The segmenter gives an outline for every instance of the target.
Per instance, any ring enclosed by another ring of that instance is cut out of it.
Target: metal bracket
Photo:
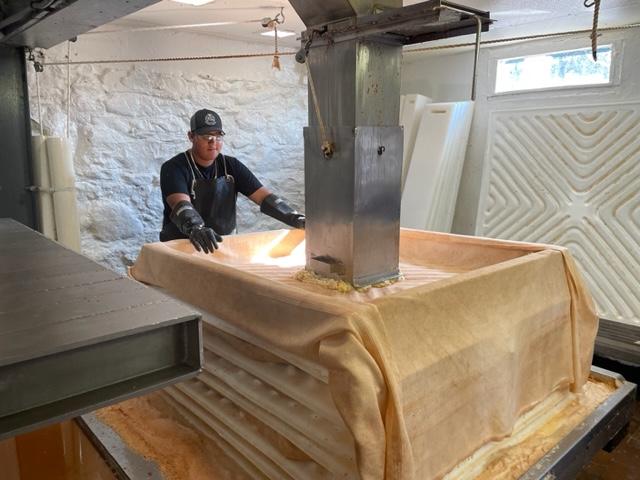
[[[308,40],[315,35],[315,44],[324,44],[375,36],[376,40],[403,45],[421,43],[434,40],[472,33],[476,32],[477,18],[482,22],[482,31],[488,31],[490,25],[493,21],[487,12],[439,0],[429,0],[419,4],[393,9],[370,15],[358,16],[352,16],[325,24],[322,31],[310,30],[302,33],[302,41]]]
[[[42,63],[35,60],[35,55],[33,49],[29,48],[28,51],[28,55],[27,60],[33,63],[34,68],[37,73],[38,71],[38,73],[43,71],[43,65]]]
[[[325,275],[331,274],[338,275],[344,275],[345,271],[345,267],[343,263],[338,260],[332,258],[328,256],[314,256],[316,257],[311,257],[310,262],[311,265],[315,271]]]

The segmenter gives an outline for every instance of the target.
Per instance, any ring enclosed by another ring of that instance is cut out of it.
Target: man
[[[196,112],[191,118],[188,137],[192,145],[190,149],[173,157],[161,166],[160,181],[164,207],[163,226],[160,236],[161,241],[188,238],[197,250],[212,254],[222,240],[221,235],[231,234],[236,228],[236,199],[238,193],[242,193],[259,206],[262,212],[294,228],[305,228],[305,217],[268,190],[247,167],[234,157],[226,156],[221,153],[224,133],[219,115],[211,110],[204,109]]]

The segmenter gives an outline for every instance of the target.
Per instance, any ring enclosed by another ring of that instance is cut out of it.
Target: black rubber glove
[[[301,229],[305,229],[305,215],[299,213],[285,202],[274,194],[270,194],[263,200],[260,208],[261,212],[292,227]]]
[[[219,235],[211,228],[202,226],[195,226],[192,230],[189,236],[189,239],[196,249],[198,251],[204,251],[204,253],[213,253],[215,249],[219,248],[218,242],[222,242],[222,237]]]
[[[222,242],[222,237],[216,233],[213,229],[206,227],[201,217],[190,202],[186,201],[181,201],[175,205],[171,214],[170,219],[178,228],[183,234],[187,235],[197,251],[203,251],[206,253],[212,253],[219,248],[218,242]]]

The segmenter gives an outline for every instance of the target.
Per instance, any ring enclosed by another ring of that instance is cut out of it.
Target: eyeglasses
[[[220,143],[223,141],[223,137],[220,135],[199,135],[199,134],[195,136],[201,140],[203,140],[209,143],[213,142]]]

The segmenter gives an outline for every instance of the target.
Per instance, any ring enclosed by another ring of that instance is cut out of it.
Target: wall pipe
[[[476,92],[478,72],[478,68],[480,45],[480,39],[481,35],[482,23],[480,17],[476,16],[478,28],[476,35],[475,51],[473,71],[471,98],[472,102],[476,100]]]
[[[477,28],[475,44],[475,51],[474,60],[472,81],[471,100],[475,101],[476,97],[477,75],[478,64],[479,58],[479,53],[481,42],[480,40],[482,27],[482,20],[479,16],[475,15],[474,16],[477,22]],[[466,11],[453,7],[446,5],[441,5],[439,8],[458,12],[468,14]]]

